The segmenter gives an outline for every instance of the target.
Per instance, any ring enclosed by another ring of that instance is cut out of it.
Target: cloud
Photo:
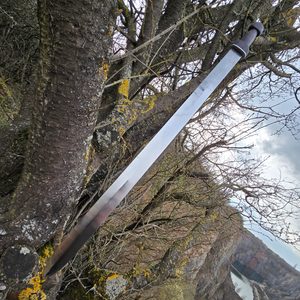
[[[261,149],[263,153],[278,157],[278,162],[282,162],[285,168],[289,169],[293,174],[288,174],[294,176],[300,179],[300,141],[296,140],[294,137],[287,133],[279,135],[270,136],[270,138],[262,141],[261,145]]]

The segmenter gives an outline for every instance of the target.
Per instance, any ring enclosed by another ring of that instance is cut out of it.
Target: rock
[[[234,258],[234,267],[245,276],[252,281],[253,290],[257,296],[255,299],[261,300],[265,299],[280,300],[291,300],[300,299],[300,273],[264,245],[264,243],[249,232],[244,233],[238,245]]]
[[[128,282],[122,275],[112,274],[114,275],[110,276],[106,279],[105,290],[106,293],[109,298],[109,299],[113,300],[123,292],[124,292],[128,284]]]
[[[6,249],[1,258],[0,263],[0,268],[2,271],[1,278],[4,282],[0,285],[4,287],[6,281],[12,287],[17,284],[23,282],[25,283],[28,278],[30,278],[33,273],[37,270],[38,266],[38,256],[34,249],[28,246],[22,245],[15,245]]]

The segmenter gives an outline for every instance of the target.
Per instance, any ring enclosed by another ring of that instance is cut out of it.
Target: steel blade
[[[128,182],[126,181],[120,189],[116,192],[102,208],[100,212],[92,219],[87,223],[84,219],[76,225],[73,229],[67,236],[62,243],[58,249],[56,249],[56,252],[52,260],[54,262],[51,268],[46,274],[46,276],[50,276],[58,271],[70,260],[75,256],[78,251],[91,237],[97,230],[105,221],[110,214],[124,198],[123,193],[126,186]]]
[[[62,243],[60,248],[54,256],[54,261],[52,266],[47,275],[53,274],[64,266],[99,227],[104,222],[108,215],[102,213],[109,211],[106,209],[110,206],[109,213],[121,202],[136,184],[170,144],[207,99],[241,58],[241,54],[232,48],[207,76],[193,93],[187,99],[183,104],[136,157],[131,163],[108,189],[91,208],[82,219],[79,224],[74,228],[66,239]],[[98,222],[97,216],[102,214],[101,223]]]

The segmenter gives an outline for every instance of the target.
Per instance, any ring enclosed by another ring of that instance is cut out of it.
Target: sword
[[[129,165],[119,176],[115,181],[103,194],[65,238],[56,250],[52,260],[52,266],[45,276],[51,276],[62,268],[75,256],[78,251],[98,229],[103,224],[107,218],[132,189],[180,132],[188,122],[200,108],[204,102],[212,93],[238,62],[241,58],[245,58],[249,52],[250,45],[254,42],[255,38],[263,32],[264,28],[260,22],[256,22],[251,25],[245,36],[241,39],[233,43],[231,48],[227,53],[174,114]]]

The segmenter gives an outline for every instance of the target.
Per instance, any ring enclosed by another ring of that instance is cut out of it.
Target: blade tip
[[[49,269],[51,270],[48,270],[45,274],[46,278],[47,277],[54,275],[58,270],[56,270],[55,266],[53,266]]]

